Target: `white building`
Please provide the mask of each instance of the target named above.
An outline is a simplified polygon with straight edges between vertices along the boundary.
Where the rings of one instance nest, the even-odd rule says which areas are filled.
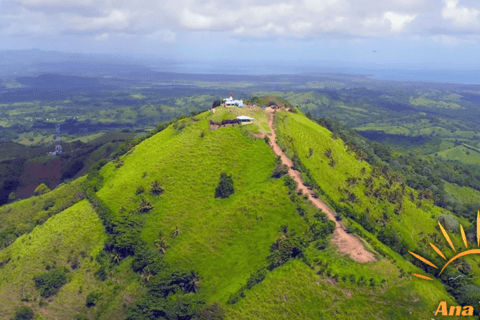
[[[237,118],[242,124],[251,123],[254,119],[247,116],[238,116]]]
[[[223,99],[225,106],[232,106],[243,107],[244,105],[243,100],[233,100],[233,95],[231,92],[229,98]]]

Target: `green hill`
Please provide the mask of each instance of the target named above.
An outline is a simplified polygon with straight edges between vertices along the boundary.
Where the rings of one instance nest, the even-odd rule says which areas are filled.
[[[331,243],[332,223],[302,195],[295,192],[295,184],[282,171],[279,161],[264,139],[254,136],[268,131],[265,114],[259,111],[250,113],[258,119],[253,124],[222,127],[215,130],[210,128],[209,119],[232,119],[231,110],[219,107],[214,115],[208,112],[193,117],[183,117],[135,146],[115,161],[94,165],[87,176],[38,197],[16,202],[0,208],[0,232],[9,236],[0,249],[0,314],[12,319],[20,306],[32,308],[37,319],[213,319],[212,314],[225,319],[410,319],[431,318],[440,301],[455,302],[440,280],[427,281],[412,277],[410,273],[437,275],[433,271],[412,259],[407,250],[412,250],[435,262],[440,261],[431,255],[428,242],[434,242],[449,256],[454,252],[434,239],[437,218],[450,214],[427,200],[420,200],[418,192],[403,185],[396,177],[383,174],[362,160],[329,131],[299,113],[277,112],[275,124],[278,141],[303,174],[303,179],[342,216],[346,226],[364,239],[366,248],[374,252],[378,261],[360,264],[338,253],[335,244]],[[216,197],[223,172],[233,180],[233,193],[226,198]],[[479,272],[478,259],[469,259],[469,272]],[[463,219],[455,218],[469,231],[472,224]],[[459,233],[451,233],[455,244],[461,244]],[[54,205],[46,208],[47,199],[54,199]],[[455,277],[458,271],[445,274]]]

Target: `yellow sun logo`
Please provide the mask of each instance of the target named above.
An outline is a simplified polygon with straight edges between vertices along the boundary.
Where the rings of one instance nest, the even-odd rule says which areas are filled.
[[[434,245],[430,243],[431,246],[435,252],[445,260],[447,261],[438,275],[440,275],[449,264],[455,260],[464,256],[474,254],[480,254],[480,249],[472,249],[461,252],[456,255],[449,260],[448,261],[444,254]],[[452,249],[456,252],[454,245],[447,233],[439,221],[440,228],[445,238]],[[428,260],[414,253],[409,251],[413,256],[426,264],[438,269],[438,267],[434,264]],[[480,210],[477,214],[477,231],[476,229],[477,237],[477,245],[480,246]],[[460,229],[462,238],[466,249],[468,249],[468,245],[465,233],[462,225],[460,225]],[[431,278],[423,275],[412,273],[413,276],[423,279],[428,280],[435,280]]]

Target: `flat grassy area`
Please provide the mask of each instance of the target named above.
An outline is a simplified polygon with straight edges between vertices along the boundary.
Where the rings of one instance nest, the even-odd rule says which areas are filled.
[[[460,145],[447,150],[442,151],[438,152],[438,156],[444,159],[449,160],[457,160],[463,163],[472,164],[480,164],[480,153],[473,150],[469,149],[464,146]]]
[[[238,128],[247,126],[225,127],[210,132],[208,118],[211,114],[207,113],[196,118],[203,119],[192,124],[190,119],[181,120],[190,123],[180,131],[172,126],[137,146],[133,152],[123,158],[124,165],[118,169],[111,163],[100,171],[105,178],[104,187],[98,194],[113,211],[118,212],[122,207],[128,211],[137,211],[142,195],[154,205],[154,209],[145,215],[146,226],[142,235],[152,246],[160,231],[167,236],[166,260],[174,266],[195,269],[202,278],[201,293],[206,295],[207,300],[224,302],[245,283],[250,274],[266,261],[270,246],[278,235],[280,226],[286,224],[298,231],[303,230],[304,226],[287,194],[287,190],[282,181],[270,178],[275,166],[275,157],[271,149],[262,139],[258,139]],[[213,198],[222,171],[232,175],[236,194],[224,200]],[[158,197],[149,194],[150,186],[156,179],[166,191]],[[146,194],[136,195],[136,189],[142,185]],[[170,236],[177,229],[178,237]],[[218,111],[213,117],[222,116]]]

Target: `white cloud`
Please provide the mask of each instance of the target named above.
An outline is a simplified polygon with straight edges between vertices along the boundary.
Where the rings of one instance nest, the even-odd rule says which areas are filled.
[[[213,24],[215,18],[192,12],[188,9],[185,9],[182,13],[181,18],[181,22],[185,27],[193,29],[206,29],[210,28]]]
[[[478,18],[480,14],[480,10],[474,8],[460,7],[458,5],[459,0],[445,0],[445,5],[442,11],[442,17],[446,20],[450,20],[456,25],[461,27],[478,26],[479,24],[479,20]]]
[[[396,32],[401,31],[405,26],[407,24],[415,19],[416,15],[403,15],[393,12],[389,11],[384,14],[384,18],[385,18],[390,21],[391,25],[391,30]]]
[[[174,1],[158,0],[115,0],[1,0],[3,5],[0,14],[0,33],[31,35],[46,34],[55,35],[79,32],[92,32],[91,37],[98,40],[111,38],[118,34],[129,34],[154,41],[167,42],[175,41],[177,33],[188,31],[222,31],[241,37],[277,36],[282,37],[320,37],[324,35],[353,38],[373,37],[397,33],[410,35],[417,34],[458,36],[458,27],[480,34],[479,10],[471,7],[461,6],[457,0],[402,0],[317,0],[238,0],[234,2],[222,0],[178,0]],[[445,25],[445,20],[453,22]]]
[[[84,30],[97,29],[108,28],[120,30],[127,28],[130,24],[128,14],[119,10],[112,10],[108,15],[97,17],[87,17],[73,16],[65,14],[61,15],[65,24],[70,26],[78,30]]]

